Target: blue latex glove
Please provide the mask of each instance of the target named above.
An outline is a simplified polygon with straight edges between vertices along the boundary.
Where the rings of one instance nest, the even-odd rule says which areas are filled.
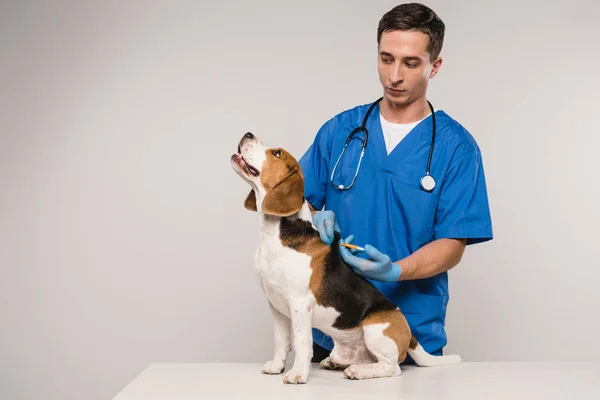
[[[312,219],[313,223],[316,227],[319,232],[321,240],[325,243],[329,245],[331,244],[334,238],[334,230],[340,233],[340,230],[336,220],[335,215],[333,211],[328,210],[324,211],[318,211],[312,215]]]
[[[392,262],[388,255],[383,254],[371,245],[367,244],[364,248],[365,253],[371,258],[366,259],[355,256],[356,250],[352,250],[340,245],[340,254],[343,260],[358,274],[370,279],[381,282],[393,282],[397,281],[401,274],[401,267],[396,263]],[[354,239],[352,234],[349,237],[339,242],[348,244]]]

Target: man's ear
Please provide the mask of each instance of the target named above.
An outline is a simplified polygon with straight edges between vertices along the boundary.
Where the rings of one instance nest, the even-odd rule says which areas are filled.
[[[302,177],[297,173],[293,173],[278,185],[269,191],[262,202],[262,212],[269,215],[280,216],[282,217],[289,216],[301,210],[304,200],[304,190]]]
[[[439,57],[433,62],[433,65],[432,70],[429,77],[431,79],[436,76],[436,75],[441,67],[442,63],[442,59],[443,58]]]
[[[244,204],[245,208],[251,211],[257,211],[256,200],[256,198],[255,193],[253,189],[251,189],[246,198],[244,202]]]

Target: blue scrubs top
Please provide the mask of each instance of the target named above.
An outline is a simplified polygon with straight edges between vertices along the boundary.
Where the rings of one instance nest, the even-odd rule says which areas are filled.
[[[436,137],[430,172],[436,182],[436,188],[429,193],[420,189],[420,180],[425,173],[431,140],[432,126],[432,115],[418,123],[388,156],[380,121],[380,108],[377,104],[368,118],[367,127],[369,134],[364,156],[354,186],[348,190],[337,189],[338,184],[349,185],[355,174],[364,134],[360,134],[352,139],[339,163],[331,184],[331,173],[347,138],[354,128],[361,125],[370,103],[344,111],[325,123],[318,132],[311,146],[299,161],[305,178],[305,198],[317,209],[331,210],[335,213],[343,238],[354,233],[354,243],[360,246],[371,244],[394,261],[403,259],[431,241],[442,238],[467,238],[467,245],[492,240],[492,226],[481,154],[476,142],[468,131],[443,111],[436,111]],[[445,327],[446,310],[449,299],[447,272],[426,279],[388,283],[371,281],[386,297],[397,305],[405,315],[414,335],[426,351],[439,356],[447,342]],[[313,341],[330,351],[333,346],[332,338],[313,328]]]

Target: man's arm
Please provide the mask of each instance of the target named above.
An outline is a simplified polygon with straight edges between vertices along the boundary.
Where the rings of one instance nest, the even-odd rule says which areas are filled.
[[[409,256],[396,262],[401,268],[401,274],[398,280],[411,280],[428,278],[451,269],[459,263],[462,258],[466,244],[466,239],[456,239],[442,238],[431,242],[419,249]]]

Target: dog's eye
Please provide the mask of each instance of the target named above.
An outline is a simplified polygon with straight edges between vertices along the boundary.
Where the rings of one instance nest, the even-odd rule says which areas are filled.
[[[281,154],[281,151],[279,150],[272,150],[272,153],[275,157],[280,158]]]

